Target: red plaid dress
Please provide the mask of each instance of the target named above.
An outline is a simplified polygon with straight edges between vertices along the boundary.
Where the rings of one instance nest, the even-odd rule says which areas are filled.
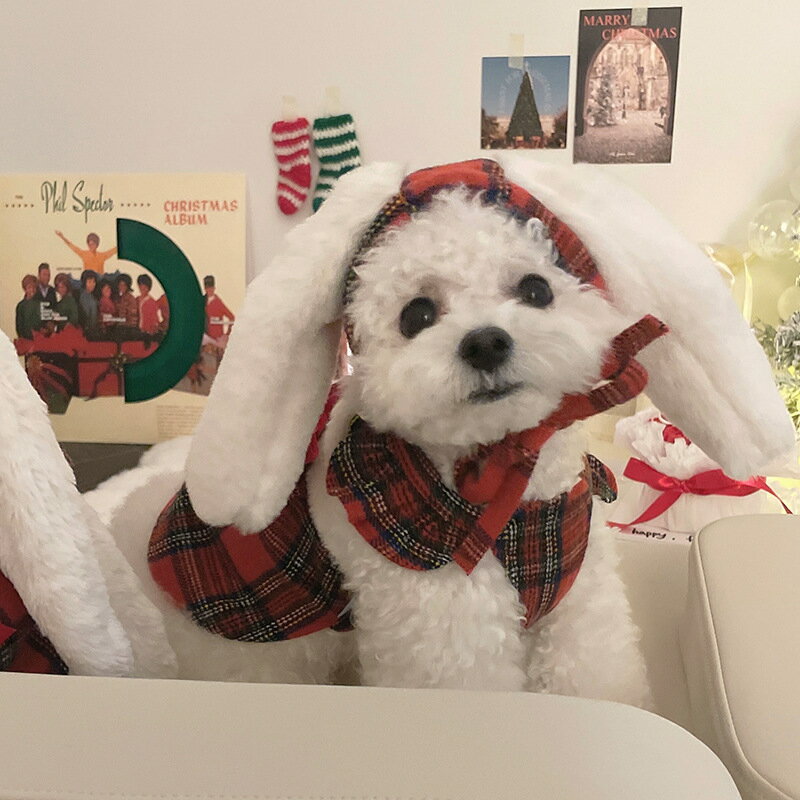
[[[198,625],[227,638],[256,642],[281,641],[325,629],[348,630],[352,627],[346,609],[349,598],[342,586],[342,576],[319,538],[308,507],[305,473],[278,518],[261,532],[244,536],[233,526],[213,527],[196,517],[184,486],[161,514],[150,541],[149,558],[152,576],[180,607],[188,611]],[[451,562],[462,543],[470,537],[483,510],[447,487],[423,451],[390,434],[378,434],[364,421],[355,417],[346,438],[334,450],[327,475],[328,492],[341,500],[353,525],[374,548],[392,562],[414,570],[433,570]],[[491,549],[500,560],[526,608],[526,624],[530,624],[554,608],[576,578],[587,546],[593,494],[609,502],[616,497],[613,476],[591,456],[585,472],[573,489],[552,500],[524,503],[512,516]]]

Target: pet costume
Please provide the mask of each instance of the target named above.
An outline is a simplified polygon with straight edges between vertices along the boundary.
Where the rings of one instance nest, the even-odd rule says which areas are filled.
[[[416,570],[436,569],[454,560],[468,574],[489,549],[498,557],[525,607],[525,625],[530,625],[557,605],[576,578],[588,541],[593,493],[609,503],[616,496],[613,476],[591,456],[576,486],[551,500],[520,503],[543,445],[558,430],[635,397],[646,384],[646,372],[632,356],[667,330],[653,317],[645,317],[614,339],[601,372],[606,383],[585,394],[566,396],[556,411],[534,428],[509,436],[456,466],[457,492],[448,488],[423,452],[391,434],[377,433],[365,421],[355,417],[345,438],[335,449],[328,468],[327,489],[344,504],[351,523],[376,550],[397,565]],[[348,630],[347,602],[340,575],[321,543],[308,510],[304,472],[280,515],[260,533],[244,536],[233,526],[217,527],[205,524],[194,512],[185,485],[161,514],[150,541],[149,560],[153,578],[199,625],[228,638],[262,642],[293,638],[327,628]],[[601,291],[605,287],[592,258],[575,234],[521,187],[508,182],[496,162],[478,160],[418,171],[404,179],[400,192],[386,204],[360,241],[346,278],[345,301],[354,293],[359,262],[388,227],[404,223],[440,190],[462,186],[521,221],[537,218],[545,224],[558,254],[558,266]],[[324,420],[318,427],[305,461],[308,465]],[[344,323],[353,348],[358,347],[347,317]]]

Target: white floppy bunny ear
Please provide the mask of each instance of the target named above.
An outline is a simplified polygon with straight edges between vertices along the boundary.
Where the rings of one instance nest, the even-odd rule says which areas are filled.
[[[684,238],[661,214],[639,195],[597,171],[580,168],[558,168],[526,160],[512,154],[498,158],[511,181],[524,187],[576,233],[594,259],[608,287],[612,301],[619,309],[636,317],[650,312],[670,326],[670,333],[644,350],[639,358],[651,374],[647,392],[660,409],[732,477],[745,478],[794,450],[794,428],[776,387],[765,355],[744,321],[718,272],[698,247]]]
[[[384,203],[399,190],[404,171],[399,164],[378,163],[356,169],[342,177],[318,212],[290,233],[282,249],[269,266],[251,284],[197,429],[187,461],[186,483],[195,512],[209,525],[233,524],[246,533],[261,530],[281,512],[302,471],[307,448],[330,387],[340,335],[344,273],[359,240]]]
[[[0,569],[9,578],[35,621],[74,674],[115,676],[146,672],[151,663],[168,666],[172,654],[167,644],[149,643],[133,646],[118,618],[109,591],[109,583],[117,582],[110,593],[125,606],[125,613],[148,625],[166,641],[158,612],[143,595],[127,563],[113,545],[108,534],[81,497],[48,420],[45,406],[30,384],[8,339],[0,332]]]

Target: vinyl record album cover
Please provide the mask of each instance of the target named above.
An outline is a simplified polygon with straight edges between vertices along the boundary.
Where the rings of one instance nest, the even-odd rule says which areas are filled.
[[[0,176],[0,329],[12,339],[30,380],[48,407],[57,436],[61,441],[150,443],[192,432],[221,360],[245,290],[245,180],[243,175],[217,174],[45,174]]]

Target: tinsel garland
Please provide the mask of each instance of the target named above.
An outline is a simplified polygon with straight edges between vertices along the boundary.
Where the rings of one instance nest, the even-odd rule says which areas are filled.
[[[754,333],[769,359],[774,371],[776,383],[796,428],[800,432],[800,312],[795,312],[789,319],[777,327],[759,321],[754,324]]]

